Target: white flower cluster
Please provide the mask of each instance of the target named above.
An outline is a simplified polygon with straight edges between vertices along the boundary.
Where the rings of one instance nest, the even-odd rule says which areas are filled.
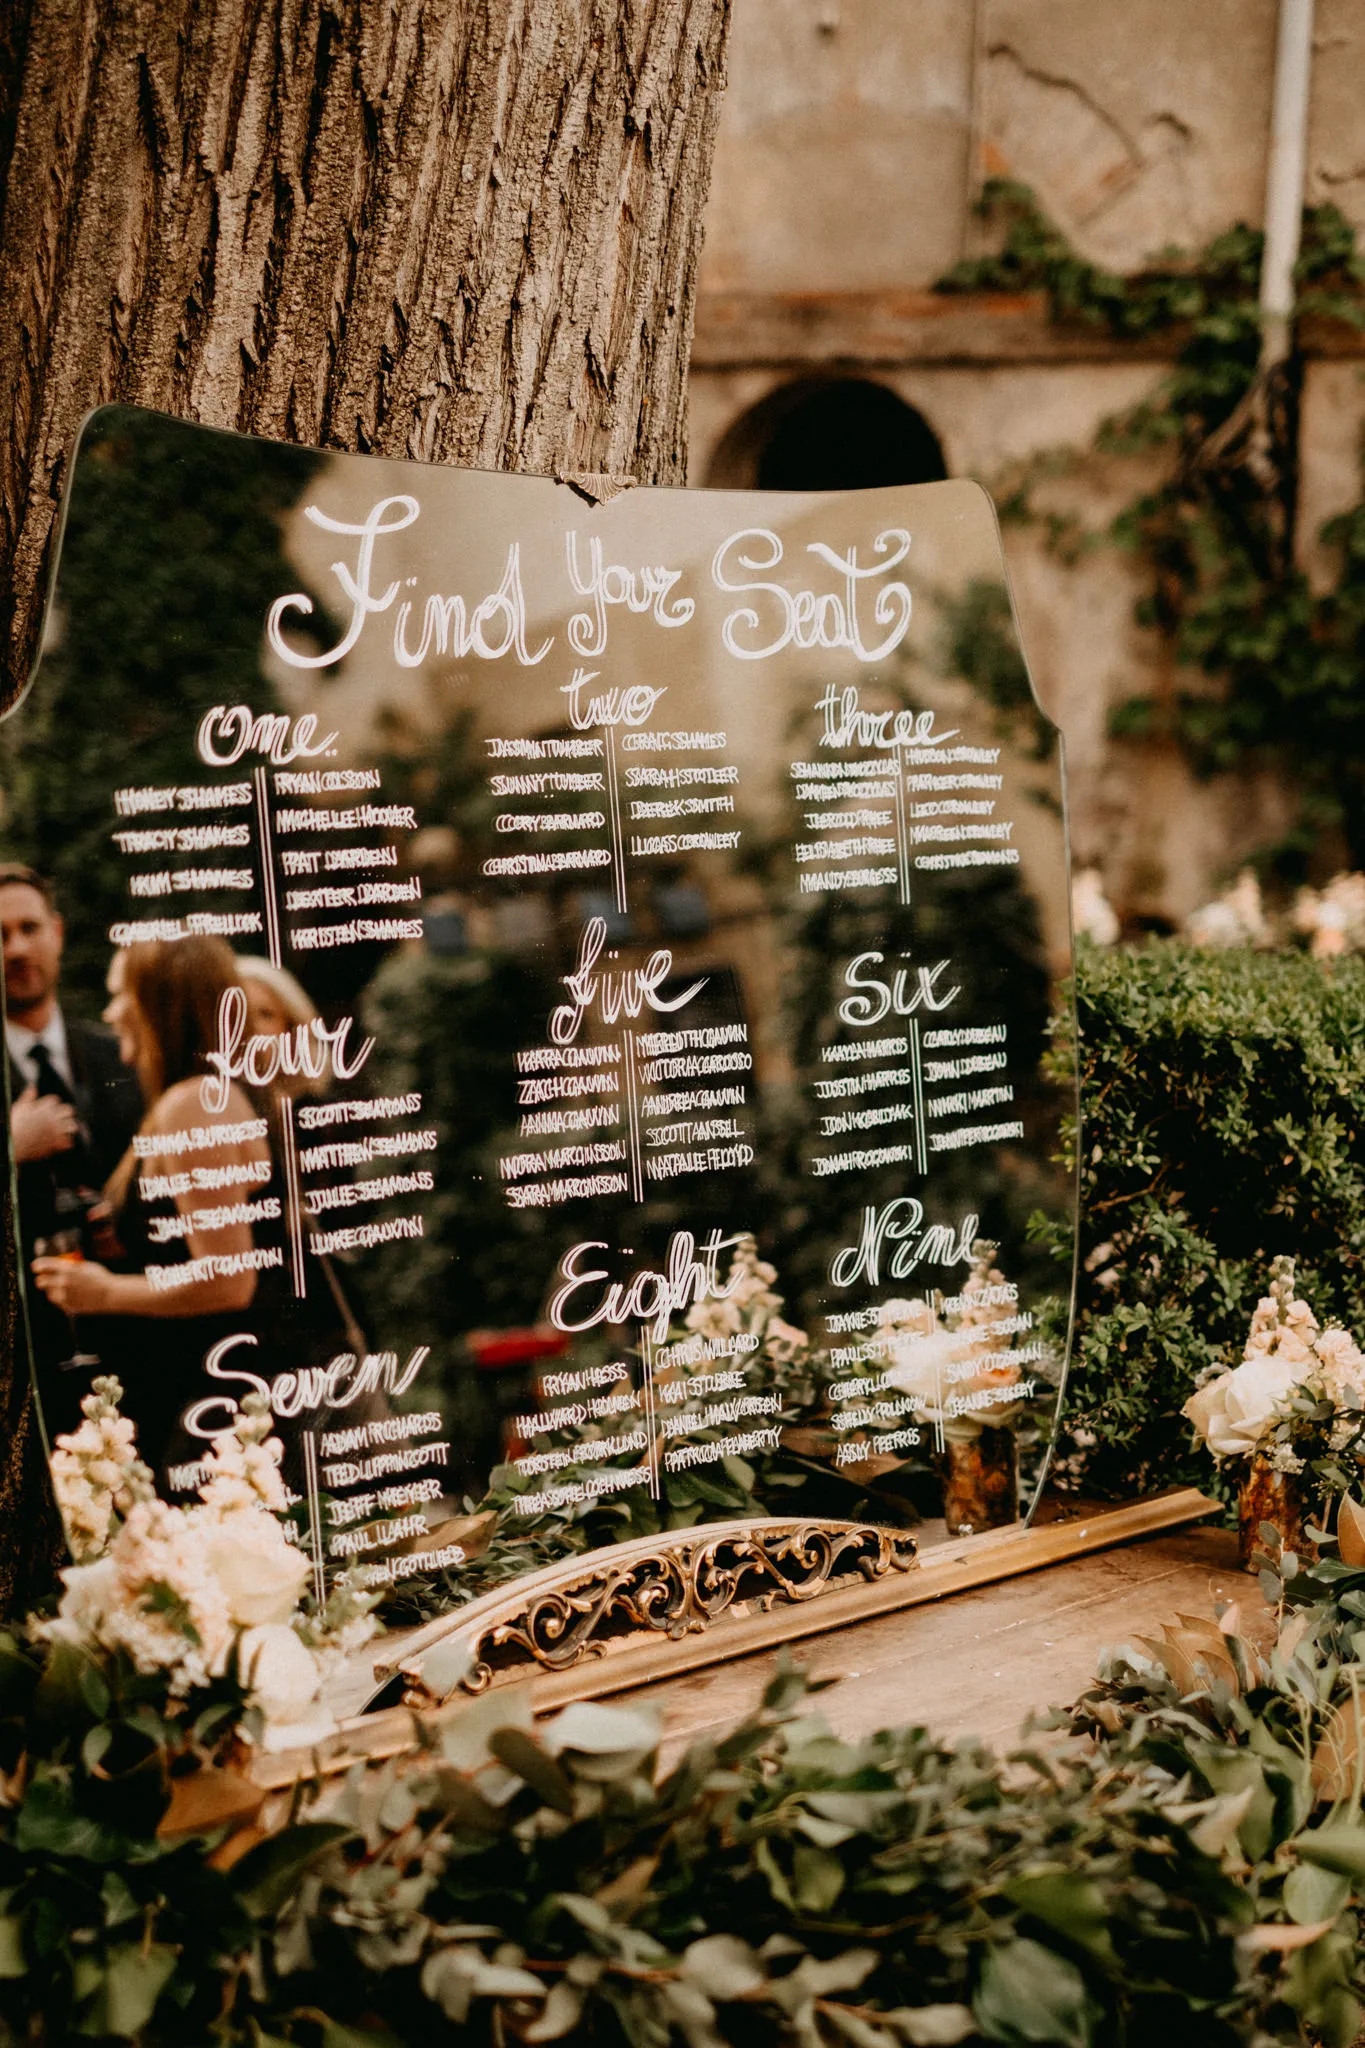
[[[777,1277],[776,1268],[759,1258],[755,1239],[745,1235],[736,1247],[722,1295],[696,1303],[684,1316],[687,1330],[709,1339],[722,1340],[745,1334],[759,1337],[765,1354],[776,1363],[789,1363],[803,1357],[808,1348],[807,1334],[780,1318],[784,1297],[772,1290]]]
[[[1212,1377],[1186,1402],[1182,1411],[1217,1459],[1252,1456],[1300,1389],[1343,1410],[1365,1394],[1365,1358],[1346,1329],[1320,1326],[1307,1303],[1295,1297],[1294,1260],[1278,1257],[1272,1265],[1272,1286],[1255,1310],[1241,1363]],[[1339,1433],[1348,1434],[1351,1424],[1343,1420]],[[1294,1469],[1281,1459],[1277,1469]]]
[[[119,1412],[122,1384],[114,1377],[97,1377],[92,1383],[92,1392],[82,1402],[83,1421],[74,1432],[58,1439],[50,1462],[55,1494],[73,1557],[80,1564],[102,1555],[117,1523],[128,1515],[135,1504],[153,1498],[153,1475],[136,1455],[134,1425]]]
[[[1246,868],[1227,892],[1192,913],[1183,926],[1183,935],[1194,944],[1208,948],[1267,947],[1307,939],[1311,953],[1322,960],[1365,951],[1365,873],[1340,871],[1321,890],[1301,887],[1289,912],[1274,915],[1266,909],[1255,873]]]
[[[199,1490],[203,1503],[221,1513],[259,1505],[274,1514],[282,1514],[291,1503],[281,1475],[282,1444],[272,1433],[271,1411],[263,1394],[247,1395],[234,1430],[221,1432],[212,1442],[206,1462],[211,1471]]]
[[[997,1426],[1014,1416],[1021,1397],[1015,1392],[1023,1376],[1018,1357],[1020,1318],[1001,1271],[994,1264],[996,1245],[980,1242],[957,1309],[944,1319],[927,1299],[885,1301],[879,1309],[878,1338],[883,1354],[892,1361],[886,1372],[887,1383],[915,1398],[918,1410],[929,1420],[943,1422],[949,1436],[971,1436],[986,1425]]]
[[[1299,891],[1292,913],[1292,922],[1296,931],[1309,938],[1312,955],[1321,958],[1334,958],[1344,953],[1365,951],[1365,873],[1343,872],[1335,876],[1320,892],[1306,887]]]
[[[85,1419],[73,1435],[58,1439],[54,1457],[59,1497],[77,1562],[63,1572],[64,1596],[45,1633],[106,1653],[124,1653],[142,1673],[162,1672],[173,1695],[182,1696],[224,1677],[232,1668],[265,1722],[265,1746],[275,1748],[316,1740],[334,1724],[317,1698],[327,1666],[372,1633],[371,1597],[343,1581],[320,1615],[306,1617],[298,1610],[311,1567],[276,1516],[289,1504],[267,1404],[262,1396],[249,1396],[234,1430],[215,1438],[197,1505],[179,1508],[153,1497],[150,1473],[137,1457],[133,1425],[118,1413],[119,1382],[106,1379],[82,1403]]]
[[[1234,885],[1221,896],[1193,912],[1185,921],[1182,934],[1195,945],[1208,948],[1264,947],[1273,944],[1273,934],[1265,912],[1260,885],[1253,869],[1242,869]]]
[[[1094,867],[1085,867],[1074,874],[1072,884],[1072,919],[1075,932],[1099,946],[1105,947],[1113,945],[1120,935],[1120,924],[1117,914],[1106,896],[1100,870]]]

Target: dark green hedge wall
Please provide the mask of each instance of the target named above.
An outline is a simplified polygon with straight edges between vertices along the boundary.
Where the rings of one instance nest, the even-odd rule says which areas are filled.
[[[1075,978],[1081,1085],[1081,1247],[1076,1336],[1057,1474],[1063,1483],[1108,1495],[1211,1480],[1213,1468],[1179,1413],[1201,1368],[1238,1359],[1256,1300],[1266,1289],[1270,1260],[1282,1251],[1298,1258],[1300,1291],[1318,1315],[1365,1333],[1365,962],[1348,958],[1329,969],[1299,954],[1212,953],[1162,941],[1136,951],[1081,948]]]

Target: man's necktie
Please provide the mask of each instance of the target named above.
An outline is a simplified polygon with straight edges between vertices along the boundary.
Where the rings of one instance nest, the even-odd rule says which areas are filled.
[[[69,1104],[74,1104],[74,1096],[71,1088],[58,1071],[46,1044],[39,1040],[30,1049],[28,1058],[35,1075],[36,1090],[40,1097],[54,1096]]]

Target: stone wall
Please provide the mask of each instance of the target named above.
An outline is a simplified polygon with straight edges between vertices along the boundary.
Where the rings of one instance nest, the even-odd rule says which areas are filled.
[[[1131,270],[1164,247],[1199,247],[1229,225],[1262,218],[1277,12],[1276,0],[1109,0],[739,0],[709,219],[691,396],[694,482],[748,483],[743,422],[753,407],[793,380],[862,374],[888,386],[921,412],[939,437],[948,470],[997,485],[1021,459],[1059,447],[1087,449],[1100,422],[1161,379],[1163,355],[1054,335],[1035,304],[932,300],[928,290],[947,267],[980,245],[974,200],[986,175],[1025,181],[1076,246],[1097,262]],[[1132,621],[1136,584],[1123,559],[1099,549],[1070,566],[1049,554],[1035,530],[1010,526],[1004,536],[1022,629],[1039,696],[1065,733],[1072,776],[1072,838],[1077,861],[1099,863],[1115,901],[1131,919],[1176,922],[1209,895],[1249,852],[1281,835],[1291,816],[1290,795],[1267,776],[1197,783],[1173,748],[1109,739],[1108,711],[1126,697],[1171,686],[1157,647]],[[1306,200],[1334,200],[1365,235],[1365,9],[1358,0],[1318,0]],[[1321,522],[1359,497],[1365,373],[1357,360],[1310,362],[1302,410],[1300,554],[1318,580],[1331,566],[1316,538]],[[1133,494],[1133,471],[1088,455],[1055,491],[1090,526]]]

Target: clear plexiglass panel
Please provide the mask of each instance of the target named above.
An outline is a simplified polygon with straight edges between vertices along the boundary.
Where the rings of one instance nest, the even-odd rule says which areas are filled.
[[[972,483],[815,495],[634,490],[601,507],[557,483],[298,450],[111,408],[87,423],[70,479],[43,654],[27,696],[0,729],[4,804],[3,878],[10,1095],[69,1104],[60,1145],[31,1136],[18,1173],[36,1375],[50,1434],[72,1427],[94,1376],[115,1373],[161,1489],[192,1496],[207,1444],[253,1388],[269,1392],[316,1578],[350,1567],[391,1588],[393,1613],[437,1612],[576,1548],[744,1516],[853,1518],[934,1538],[999,1525],[1031,1507],[1054,1429],[1068,1333],[1075,1185],[1056,1162],[1075,1079],[1048,1057],[1048,1022],[1071,955],[1059,738],[1036,704],[1017,638],[992,506]]]

